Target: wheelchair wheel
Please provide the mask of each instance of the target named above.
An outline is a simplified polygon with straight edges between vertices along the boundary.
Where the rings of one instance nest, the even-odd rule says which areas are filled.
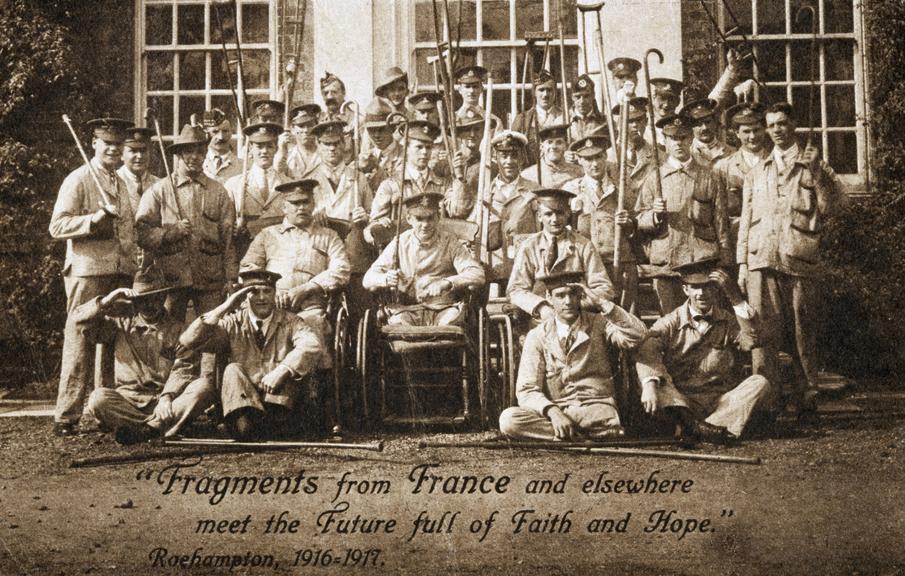
[[[359,322],[357,334],[356,363],[359,387],[358,408],[355,412],[355,421],[360,429],[372,429],[380,417],[379,385],[378,380],[379,358],[380,354],[375,315],[377,310],[369,309],[364,314]]]
[[[349,387],[351,368],[349,361],[349,350],[351,346],[351,336],[349,330],[349,320],[348,309],[344,306],[340,306],[337,311],[334,327],[333,350],[333,393],[334,411],[333,434],[338,436],[343,434],[343,429],[346,424],[346,414],[353,405],[355,392]]]

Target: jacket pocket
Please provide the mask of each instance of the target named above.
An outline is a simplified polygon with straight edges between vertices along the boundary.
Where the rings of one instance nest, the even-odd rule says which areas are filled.
[[[713,224],[715,216],[715,195],[713,191],[710,187],[695,186],[690,205],[690,210],[689,217],[693,224],[694,231],[694,235],[698,238],[705,241],[711,242],[717,239],[716,231]]]
[[[223,246],[220,238],[219,219],[212,219],[205,210],[200,220],[198,244],[198,248],[201,253],[209,255],[220,255],[223,251]]]
[[[789,256],[805,262],[815,264],[819,262],[819,253],[820,235],[816,232],[812,232],[801,230],[795,227],[791,226],[786,229],[785,236],[785,241],[783,244],[783,252]]]

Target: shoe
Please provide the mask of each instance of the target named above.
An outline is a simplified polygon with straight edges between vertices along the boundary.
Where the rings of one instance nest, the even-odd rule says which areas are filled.
[[[152,427],[143,424],[137,425],[125,425],[118,427],[115,431],[114,436],[117,443],[124,445],[132,445],[147,442],[157,437],[160,433]]]
[[[732,443],[733,437],[726,428],[710,424],[704,421],[696,421],[691,427],[690,433],[694,436],[705,442],[721,445],[728,445]]]
[[[53,426],[53,432],[55,436],[62,437],[69,437],[77,435],[77,423],[67,422],[55,422]]]

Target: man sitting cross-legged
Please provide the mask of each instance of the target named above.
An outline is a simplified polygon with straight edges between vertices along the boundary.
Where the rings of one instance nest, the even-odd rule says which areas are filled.
[[[584,275],[580,270],[556,273],[537,279],[545,284],[548,300],[553,306],[554,314],[528,333],[524,346],[517,379],[518,406],[508,408],[500,415],[500,430],[509,437],[548,440],[568,440],[577,436],[596,438],[623,435],[614,395],[613,372],[609,361],[608,346],[632,350],[643,341],[648,331],[641,321],[610,301],[602,299],[583,283]],[[583,297],[603,312],[598,314],[581,309]]]
[[[236,439],[249,440],[287,431],[295,423],[291,420],[294,409],[303,398],[305,376],[317,368],[325,351],[320,334],[294,313],[276,307],[276,283],[280,275],[266,270],[248,270],[240,273],[241,288],[215,309],[199,316],[179,339],[186,349],[225,353],[229,362],[223,373],[220,395],[228,431]],[[247,297],[247,305],[232,312]]]

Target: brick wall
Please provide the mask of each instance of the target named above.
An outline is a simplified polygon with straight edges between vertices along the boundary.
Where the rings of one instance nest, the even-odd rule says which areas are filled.
[[[293,97],[293,104],[296,105],[311,101],[318,79],[313,78],[314,31],[313,4],[314,0],[277,0],[277,25],[279,70],[279,86],[285,81],[285,66],[296,50],[294,43],[297,27],[294,21],[301,18],[296,11],[305,8],[304,29],[302,35],[301,61],[297,65],[297,77]]]

